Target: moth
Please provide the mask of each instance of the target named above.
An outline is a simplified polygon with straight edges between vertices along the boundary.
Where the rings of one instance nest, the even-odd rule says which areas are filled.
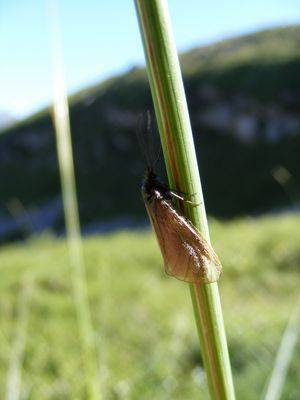
[[[175,206],[173,202],[174,198],[178,198],[187,201],[177,192],[171,190],[166,184],[162,183],[151,166],[147,166],[142,184],[142,194],[146,209],[157,238],[158,243],[164,260],[165,269],[165,273],[180,280],[191,283],[211,283],[217,281],[221,273],[222,267],[218,257],[210,245],[197,228],[186,218],[181,213]]]

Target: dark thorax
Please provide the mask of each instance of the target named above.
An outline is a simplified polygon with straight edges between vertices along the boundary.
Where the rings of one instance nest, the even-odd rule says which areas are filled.
[[[159,197],[164,200],[171,201],[173,197],[172,193],[167,185],[160,181],[160,180],[153,170],[152,168],[147,168],[145,172],[144,178],[142,184],[142,193],[144,198],[149,202],[151,202],[155,197]]]

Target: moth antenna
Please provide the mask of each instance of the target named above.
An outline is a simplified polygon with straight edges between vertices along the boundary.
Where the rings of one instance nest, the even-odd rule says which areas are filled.
[[[154,167],[155,167],[160,159],[161,157],[162,149],[161,144],[159,147],[157,156],[154,162],[153,168]]]
[[[147,119],[147,133],[149,134],[151,131],[151,115],[150,110],[148,110],[146,111]]]
[[[137,123],[136,134],[140,150],[146,162],[148,168],[152,168],[151,158],[149,154],[149,147],[145,137],[145,135],[143,127],[144,117],[144,113],[141,113],[138,117]]]
[[[149,154],[151,162],[150,165],[152,168],[153,169],[155,164],[154,159],[154,145],[153,138],[152,119],[150,110],[147,110],[146,114],[147,118],[147,132],[148,146]]]
[[[153,170],[156,166],[161,157],[161,153],[162,149],[160,139],[157,147],[154,138],[154,131],[157,131],[157,129],[154,129],[154,125],[153,121],[155,121],[155,119],[152,114],[150,110],[147,110],[147,130],[149,146],[149,150],[151,157],[151,166]]]
[[[154,143],[154,138],[153,119],[151,115],[151,111],[147,110],[146,112],[139,115],[137,123],[137,128],[136,133],[140,149],[143,155],[147,165],[148,169],[153,170],[157,164],[161,156],[161,145],[156,149],[157,146]]]

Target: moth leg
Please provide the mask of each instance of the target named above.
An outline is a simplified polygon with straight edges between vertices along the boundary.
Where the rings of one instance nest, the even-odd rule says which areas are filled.
[[[184,200],[185,202],[189,204],[193,207],[196,207],[200,205],[201,203],[202,202],[198,203],[192,201],[186,200]]]
[[[179,194],[182,194],[182,192],[176,192],[172,190],[171,189],[169,193],[172,195],[172,196],[176,198],[192,205],[193,206],[197,206],[201,203],[197,203],[190,200],[188,200],[184,197]],[[189,196],[191,197],[194,195]]]
[[[192,197],[196,196],[197,193],[195,193],[189,194],[180,190],[169,188],[169,191],[173,193],[173,192],[180,195],[187,197]]]

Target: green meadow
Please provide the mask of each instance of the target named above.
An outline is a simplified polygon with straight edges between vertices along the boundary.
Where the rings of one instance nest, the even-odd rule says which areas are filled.
[[[87,272],[88,291],[98,353],[99,379],[104,399],[208,399],[208,394],[189,293],[189,285],[166,276],[155,239],[150,230],[139,230],[84,238],[84,255]],[[72,287],[72,274],[65,240],[44,235],[25,242],[3,246],[0,250],[1,286],[0,309],[0,386],[3,399],[10,383],[19,376],[22,399],[86,399],[84,373]],[[236,390],[238,399],[249,400],[262,398],[287,321],[296,304],[299,291],[300,241],[300,216],[282,216],[240,219],[230,222],[210,221],[212,242],[223,263],[223,274],[220,281],[220,290]],[[300,346],[298,341],[287,375],[281,399],[300,399],[299,373]]]

